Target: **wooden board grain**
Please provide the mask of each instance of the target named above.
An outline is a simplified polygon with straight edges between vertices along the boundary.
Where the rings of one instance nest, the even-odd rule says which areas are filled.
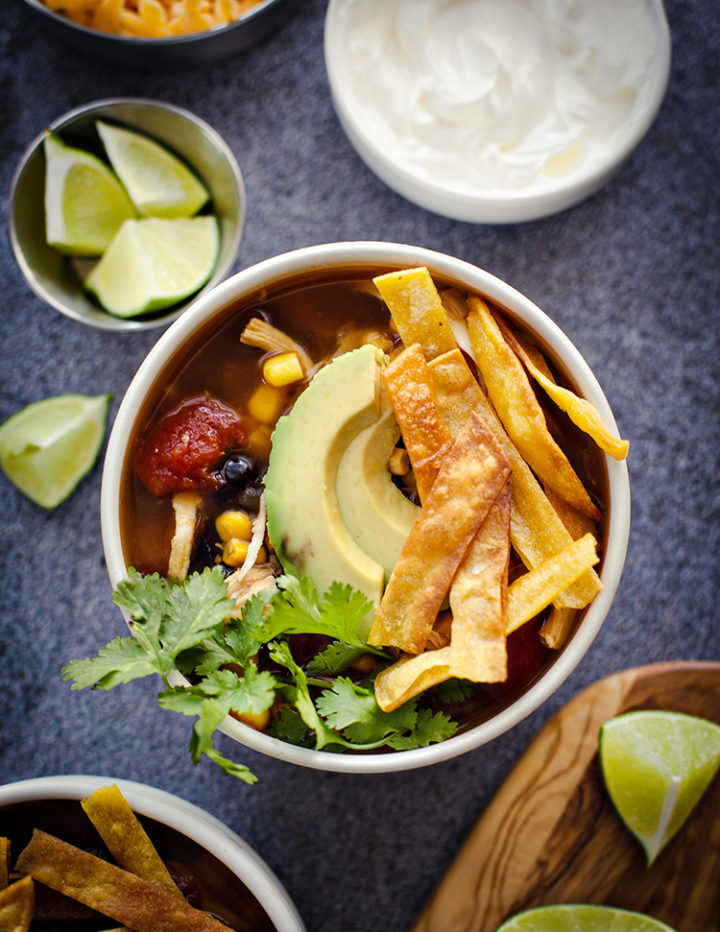
[[[622,825],[605,792],[596,751],[600,724],[615,715],[638,709],[667,709],[708,718],[720,724],[720,663],[681,661],[630,669],[600,680],[575,697],[544,726],[507,778],[469,835],[411,932],[493,932],[503,920],[520,910],[538,905],[566,902],[602,903],[644,912],[664,921],[680,932],[720,932],[720,779],[715,780],[681,831],[648,869],[641,847]]]

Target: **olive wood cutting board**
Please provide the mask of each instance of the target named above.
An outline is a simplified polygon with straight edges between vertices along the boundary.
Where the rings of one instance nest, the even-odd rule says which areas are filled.
[[[678,711],[720,722],[720,663],[681,661],[629,669],[598,681],[576,696],[544,726],[496,793],[414,925],[412,932],[494,932],[501,922],[523,908],[562,902],[589,902],[637,910],[664,921],[679,932],[720,932],[720,776],[715,779],[684,826],[648,869],[641,847],[621,823],[604,789],[597,752],[600,723],[623,712],[652,708]]]

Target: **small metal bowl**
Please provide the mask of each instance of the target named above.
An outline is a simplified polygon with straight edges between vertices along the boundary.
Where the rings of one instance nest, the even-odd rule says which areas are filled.
[[[44,175],[43,132],[34,140],[21,159],[12,181],[9,198],[9,233],[15,257],[32,290],[51,306],[75,320],[100,329],[113,330],[141,330],[165,326],[177,317],[202,294],[225,278],[237,258],[245,219],[246,199],[243,179],[235,157],[228,146],[212,127],[189,112],[169,104],[145,99],[115,98],[94,102],[70,111],[52,122],[48,128],[57,133],[70,145],[99,152],[94,124],[97,119],[107,119],[147,134],[172,150],[191,166],[210,190],[213,211],[219,219],[221,234],[220,250],[215,271],[205,287],[188,301],[150,318],[122,319],[103,311],[84,291],[68,260],[46,242],[44,232]]]
[[[113,35],[78,25],[66,17],[49,9],[39,0],[24,0],[27,7],[39,16],[48,29],[78,51],[103,60],[136,67],[149,67],[212,63],[248,48],[267,36],[287,18],[289,9],[297,0],[264,0],[232,23],[202,32],[168,38],[140,38]]]

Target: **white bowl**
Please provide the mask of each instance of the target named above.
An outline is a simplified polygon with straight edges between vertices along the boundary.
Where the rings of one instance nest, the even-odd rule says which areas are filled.
[[[579,392],[594,405],[610,428],[616,425],[608,402],[585,360],[558,326],[527,298],[491,274],[459,259],[420,247],[378,242],[353,242],[313,246],[265,260],[232,276],[204,296],[165,332],[140,366],[122,401],[108,442],[101,490],[101,517],[104,552],[111,581],[115,587],[127,574],[120,533],[120,501],[121,477],[136,419],[154,379],[174,355],[191,343],[199,330],[233,303],[284,280],[323,270],[397,268],[426,265],[432,274],[456,283],[459,287],[485,296],[525,325],[570,374]],[[405,770],[443,761],[478,747],[509,730],[538,707],[555,692],[581,660],[605,620],[621,576],[629,537],[630,499],[627,465],[605,456],[608,492],[606,530],[601,577],[604,588],[589,606],[573,636],[548,669],[522,695],[495,716],[439,744],[412,750],[383,753],[339,754],[298,747],[269,736],[228,717],[220,729],[238,742],[272,757],[313,768],[338,772],[371,773]]]
[[[0,786],[0,823],[8,827],[7,812],[21,804],[47,804],[53,801],[78,801],[88,796],[99,787],[116,783],[130,805],[139,816],[148,818],[190,839],[215,858],[251,892],[278,932],[305,932],[305,927],[294,905],[278,879],[256,852],[240,837],[217,819],[198,807],[168,792],[137,782],[93,775],[64,775],[29,779]],[[59,837],[65,837],[64,832],[73,830],[73,813],[68,805],[68,812],[59,811],[51,814]],[[38,825],[29,825],[53,833],[52,825],[43,822],[42,812],[38,812]],[[154,841],[159,836],[149,826],[148,833]],[[85,819],[78,805],[76,815]],[[229,884],[222,892],[231,890]],[[13,850],[13,857],[20,853]]]
[[[649,130],[662,102],[669,78],[671,55],[670,35],[662,0],[616,0],[612,10],[588,0],[583,9],[598,17],[596,24],[605,31],[611,54],[602,76],[591,80],[603,88],[617,68],[621,48],[634,69],[639,43],[649,37],[647,73],[636,79],[636,98],[611,124],[604,125],[606,110],[586,116],[588,95],[577,89],[594,65],[590,48],[581,51],[587,28],[571,26],[579,16],[574,4],[566,22],[559,22],[557,49],[562,48],[570,28],[578,28],[574,58],[567,57],[569,69],[578,60],[576,86],[561,83],[553,73],[547,85],[538,63],[554,61],[543,42],[546,30],[528,26],[529,48],[525,53],[518,17],[523,20],[529,7],[492,4],[487,21],[480,2],[473,8],[479,20],[470,26],[462,21],[473,9],[464,0],[435,5],[407,0],[384,6],[381,0],[330,0],[325,21],[325,60],[332,97],[338,119],[361,159],[384,183],[418,206],[457,220],[491,224],[530,221],[562,211],[593,194],[615,174]],[[583,157],[554,177],[538,169],[512,186],[501,176],[477,168],[499,159],[508,172],[510,151],[517,166],[517,126],[507,127],[517,98],[526,105],[511,122],[526,127],[543,113],[539,126],[550,127],[544,138],[555,141],[572,120],[585,121],[578,145],[584,147]],[[536,91],[557,82],[563,89],[554,100],[571,100],[555,120]],[[645,22],[629,21],[612,30],[617,14],[630,17],[642,12]],[[485,48],[484,41],[496,29],[501,46]],[[540,143],[540,130],[532,130],[533,159]],[[625,89],[619,86],[607,106],[615,106]],[[497,126],[497,143],[491,151],[486,144]],[[488,74],[498,61],[498,71],[491,86]],[[466,28],[442,29],[442,23],[461,24]],[[505,55],[514,53],[517,61],[506,63]],[[381,27],[376,13],[386,18]]]

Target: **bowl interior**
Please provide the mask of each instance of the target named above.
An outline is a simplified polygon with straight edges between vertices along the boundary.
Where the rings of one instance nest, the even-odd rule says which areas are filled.
[[[483,295],[530,330],[547,349],[552,360],[582,395],[592,402],[609,425],[615,424],[603,392],[581,356],[555,324],[525,297],[491,275],[457,259],[410,246],[354,243],[309,248],[268,260],[225,281],[164,334],[140,368],[123,401],[110,438],[103,474],[102,507],[103,538],[112,584],[116,584],[126,575],[126,554],[123,548],[119,503],[129,492],[122,482],[127,473],[129,452],[135,432],[157,402],[159,390],[196,350],[200,334],[218,330],[222,322],[233,315],[235,308],[303,275],[340,276],[361,271],[368,275],[395,268],[426,264],[434,278]],[[221,729],[240,742],[272,756],[323,769],[363,772],[407,769],[450,757],[484,743],[508,729],[544,701],[565,679],[584,654],[606,616],[622,570],[629,529],[629,495],[626,466],[603,455],[598,457],[606,506],[601,577],[605,587],[588,608],[569,643],[546,662],[520,695],[490,706],[477,723],[443,743],[410,751],[353,755],[341,755],[294,747],[228,718]]]
[[[151,136],[174,152],[193,168],[209,189],[212,199],[212,208],[220,222],[221,240],[217,265],[210,280],[199,294],[209,289],[227,275],[236,259],[244,225],[246,204],[243,179],[233,154],[213,129],[186,111],[158,102],[128,99],[102,101],[78,109],[55,120],[50,126],[67,144],[89,150],[104,158],[94,126],[96,119],[113,121]],[[53,307],[74,319],[101,329],[118,330],[137,330],[163,326],[178,317],[196,298],[144,319],[120,319],[103,311],[87,296],[67,260],[44,240],[44,191],[45,165],[42,133],[31,145],[22,160],[12,184],[10,198],[10,234],[16,258],[31,288]]]
[[[0,787],[0,817],[4,835],[10,839],[13,862],[30,838],[33,829],[37,828],[84,849],[103,854],[104,848],[99,836],[81,807],[80,801],[98,787],[117,783],[164,861],[192,905],[210,912],[239,932],[245,930],[303,932],[303,924],[288,896],[271,870],[241,838],[203,810],[167,792],[130,781],[73,775],[38,778]],[[90,931],[107,928],[108,920],[84,920],[82,926]]]

